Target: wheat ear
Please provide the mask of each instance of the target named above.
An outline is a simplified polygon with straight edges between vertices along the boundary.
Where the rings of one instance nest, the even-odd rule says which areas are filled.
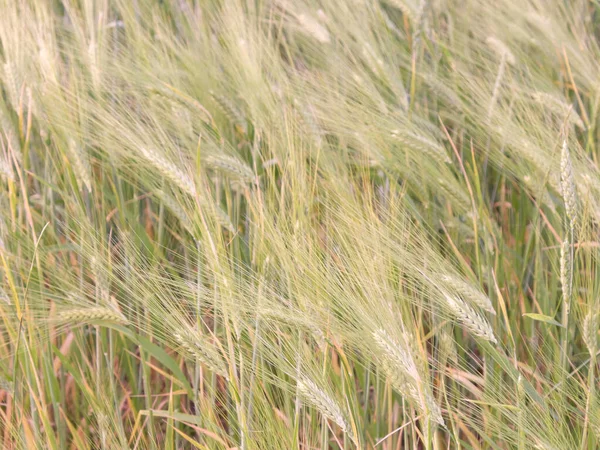
[[[77,323],[96,322],[100,321],[103,322],[110,322],[123,325],[128,323],[127,319],[123,315],[123,314],[111,308],[99,306],[100,307],[81,308],[62,311],[58,314],[58,318],[61,322],[77,324]]]
[[[210,168],[223,172],[227,175],[239,181],[249,183],[255,180],[254,172],[248,166],[238,159],[230,156],[220,154],[218,155],[211,155],[206,157],[205,162]]]
[[[312,37],[321,43],[325,44],[331,41],[329,33],[326,28],[322,25],[315,19],[309,15],[304,13],[302,13],[297,15],[297,19],[303,31],[308,35]]]
[[[590,354],[591,355],[595,355],[597,348],[597,336],[599,325],[599,312],[590,310],[585,317],[583,321],[582,332],[582,336]]]
[[[450,289],[454,290],[458,294],[464,299],[468,300],[482,309],[495,315],[496,312],[488,296],[487,296],[473,286],[454,275],[442,275],[442,279]]]
[[[297,383],[298,392],[306,401],[312,405],[325,417],[336,423],[344,433],[345,433],[356,443],[358,443],[345,414],[342,409],[333,398],[320,388],[311,380],[306,377],[302,377]]]
[[[196,197],[196,189],[194,181],[174,165],[156,152],[145,147],[139,147],[138,149],[142,156],[168,179],[181,189],[192,197]]]
[[[374,340],[381,351],[381,361],[382,367],[389,377],[393,385],[399,392],[413,400],[420,408],[424,414],[440,425],[445,426],[441,411],[434,398],[428,385],[422,379],[419,373],[415,362],[409,349],[408,336],[403,336],[405,345],[402,345],[391,338],[385,330],[379,329],[373,333]]]
[[[570,311],[570,304],[572,291],[571,280],[571,246],[568,236],[562,243],[560,251],[560,278],[562,290],[563,301],[567,311]]]
[[[574,180],[572,165],[569,148],[566,140],[564,139],[561,154],[561,189],[564,202],[566,215],[571,229],[574,229],[577,219],[577,209],[576,186]]]
[[[179,332],[173,333],[173,336],[180,346],[190,354],[191,354],[217,374],[229,380],[229,377],[225,363],[212,343],[208,342],[202,335],[195,331],[189,329]]]
[[[492,329],[488,321],[480,315],[460,298],[445,293],[444,297],[448,306],[454,314],[458,321],[465,326],[475,335],[493,343],[498,343]]]
[[[71,162],[78,177],[78,183],[83,183],[90,193],[92,189],[92,181],[90,175],[91,172],[89,162],[84,152],[82,151],[80,146],[76,143],[74,139],[70,139],[68,145],[68,153],[71,158]]]

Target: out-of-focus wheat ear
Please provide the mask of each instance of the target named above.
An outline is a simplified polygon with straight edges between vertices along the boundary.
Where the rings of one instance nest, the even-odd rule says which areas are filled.
[[[550,94],[543,92],[531,92],[531,97],[534,101],[539,103],[545,110],[555,114],[555,115],[562,120],[567,116],[570,123],[583,130],[585,126],[581,118],[577,112],[573,110],[571,105],[570,105],[562,99]]]
[[[538,438],[536,444],[535,442],[534,447],[535,449],[544,450],[559,450],[559,448],[541,440]]]
[[[590,310],[586,315],[583,320],[582,329],[582,336],[590,354],[595,355],[597,348],[597,337],[599,325],[599,313],[596,311]]]
[[[577,201],[576,186],[574,178],[570,153],[566,139],[563,142],[560,165],[561,165],[561,188],[566,214],[569,224],[570,229],[574,230],[577,220]]]
[[[444,293],[444,297],[447,305],[453,313],[457,320],[476,336],[480,337],[493,343],[497,343],[497,340],[488,321],[480,315],[460,298]]]
[[[175,199],[163,191],[161,190],[154,191],[155,196],[163,202],[164,206],[178,219],[180,223],[187,231],[191,233],[193,228],[188,214]]]
[[[177,105],[187,109],[188,113],[195,111],[199,112],[199,117],[205,124],[214,125],[214,120],[208,110],[196,100],[179,91],[175,90],[171,87],[167,85],[157,86],[151,85],[147,87],[150,93],[161,98],[173,106]]]
[[[523,182],[528,189],[532,195],[537,196],[542,203],[548,207],[548,209],[554,213],[558,210],[556,208],[557,200],[554,199],[546,189],[542,189],[540,185],[536,184],[540,181],[536,178],[533,178],[529,175],[525,175],[523,178]]]
[[[403,370],[394,361],[383,356],[381,360],[381,368],[388,378],[396,391],[413,402],[416,407],[430,420],[432,420],[440,425],[445,427],[445,423],[441,411],[434,398],[429,387],[426,383],[409,378]]]
[[[408,376],[418,382],[420,382],[421,378],[415,362],[409,350],[393,340],[386,331],[382,329],[379,329],[373,332],[373,338],[382,352],[383,356],[404,372]]]
[[[177,218],[182,226],[192,235],[194,235],[194,227],[190,216],[172,196],[161,190],[157,190],[153,192],[163,203],[166,208]],[[199,196],[198,200],[201,208],[207,210],[216,223],[230,232],[235,232],[235,228],[229,216],[222,208],[210,201],[204,196]]]
[[[524,385],[524,380],[522,374],[519,373],[517,380],[516,395],[516,399],[518,411],[517,414],[518,440],[519,450],[526,448],[526,438],[525,415],[526,407],[525,405],[526,397]]]
[[[81,189],[81,182],[86,187],[89,192],[92,190],[91,173],[89,162],[86,154],[82,151],[80,146],[76,143],[74,139],[70,139],[68,145],[68,155],[71,157],[70,161],[77,176],[77,181],[80,185]]]
[[[231,220],[230,216],[220,206],[214,202],[201,197],[199,200],[200,206],[210,212],[215,222],[225,229],[233,233],[237,230]]]
[[[316,19],[306,13],[299,13],[296,17],[300,26],[301,30],[307,35],[312,37],[319,42],[325,44],[329,43],[331,40],[328,30]]]
[[[16,111],[18,110],[20,103],[21,92],[22,82],[13,63],[8,61],[3,64],[3,75],[2,79],[4,83],[5,88],[7,92],[8,100],[10,101],[12,108]]]
[[[334,399],[323,390],[314,382],[307,377],[303,376],[297,382],[298,393],[310,404],[314,407],[325,417],[336,423],[344,433],[350,437],[355,444],[359,444],[347,419],[347,415]]]
[[[413,26],[414,29],[412,37],[412,51],[414,56],[417,53],[421,45],[421,37],[423,32],[427,32],[427,25],[426,14],[427,0],[420,0],[415,19]]]
[[[507,64],[514,65],[516,60],[514,56],[506,44],[505,44],[500,40],[495,37],[491,36],[486,39],[486,42],[491,49],[497,54],[500,59],[500,63],[492,92],[492,95],[488,109],[488,121],[491,120],[495,106],[498,100],[503,79]]]
[[[1,211],[0,212],[0,252],[6,251],[6,243],[8,236],[8,229],[7,224]],[[0,200],[0,209],[3,209],[4,204]],[[10,305],[10,297],[7,296],[7,301]],[[2,299],[4,300],[4,296]]]
[[[446,428],[446,424],[443,417],[441,409],[437,402],[429,390],[425,394],[425,402],[427,406],[427,412],[429,419],[441,426]]]
[[[438,178],[438,184],[439,188],[447,199],[454,207],[459,208],[466,212],[471,207],[470,202],[468,195],[459,188],[454,181],[449,181],[442,178]]]
[[[294,105],[297,106],[301,116],[301,122],[306,125],[308,132],[314,140],[317,146],[320,147],[322,143],[324,133],[322,129],[321,129],[315,116],[314,108],[309,104],[304,104],[294,98]]]
[[[196,331],[186,327],[181,331],[177,331],[173,333],[173,337],[178,344],[192,356],[196,358],[203,363],[210,369],[217,374],[229,380],[229,375],[224,361],[215,346],[202,335]]]
[[[8,305],[12,304],[10,298],[4,289],[0,286],[0,302]],[[4,251],[4,247],[3,240],[0,232],[0,251]]]
[[[445,361],[449,360],[454,363],[458,362],[458,354],[457,350],[456,345],[453,338],[449,332],[443,331],[438,335],[439,343],[439,348],[440,360]]]
[[[57,318],[60,322],[73,325],[84,323],[105,322],[123,325],[129,323],[122,313],[114,309],[106,307],[100,306],[98,307],[82,308],[65,310],[58,313]]]
[[[238,181],[246,183],[252,183],[255,179],[255,175],[251,168],[237,158],[231,156],[219,154],[214,154],[206,157],[205,162],[209,168],[220,171]]]
[[[158,170],[170,181],[192,197],[196,197],[196,187],[194,182],[192,179],[173,164],[160,155],[155,151],[142,146],[138,148],[141,155],[152,165]]]
[[[21,147],[17,130],[12,121],[8,112],[5,108],[0,99],[0,131],[2,135],[1,137],[3,141],[6,140],[6,144],[8,145],[7,152],[12,152],[15,156],[18,162],[22,162]],[[10,157],[8,159],[10,162]]]
[[[436,96],[446,101],[447,103],[455,108],[462,110],[464,106],[461,99],[457,93],[436,78],[430,74],[426,73],[421,75],[423,81]]]
[[[563,300],[567,313],[570,311],[570,306],[572,290],[571,277],[571,244],[568,237],[562,242],[560,253],[560,279],[563,297]]]
[[[92,82],[94,89],[98,90],[101,85],[101,74],[98,62],[98,48],[96,42],[92,39],[88,46],[87,56],[89,67],[89,71],[91,76]]]
[[[9,380],[1,376],[0,377],[0,391],[4,391],[12,394],[14,390],[14,383]]]
[[[2,154],[0,154],[0,175],[2,179],[7,180],[14,181],[15,179],[12,165],[10,161],[10,157],[6,148],[3,144],[1,136],[0,137],[0,145],[2,145]]]
[[[438,424],[445,426],[440,407],[437,404],[426,381],[424,381],[420,374],[410,349],[410,337],[404,333],[403,337],[404,343],[402,344],[393,339],[384,329],[379,329],[373,332],[373,337],[380,351],[382,367],[390,378],[393,386],[402,394],[408,397],[417,404],[425,415]]]
[[[235,125],[245,132],[247,131],[248,124],[246,119],[244,115],[240,109],[232,102],[227,98],[211,90],[210,93],[211,97],[221,110],[226,117]]]
[[[386,2],[403,13],[408,19],[412,21],[416,20],[418,15],[418,11],[411,5],[409,5],[406,1],[402,0],[390,0]]]
[[[391,130],[391,137],[408,147],[423,153],[433,158],[442,163],[447,164],[451,163],[451,160],[443,146],[435,141],[407,130],[397,129]]]
[[[450,289],[454,290],[458,294],[462,296],[462,298],[473,303],[482,309],[495,315],[496,312],[488,296],[484,294],[467,282],[454,275],[442,275],[442,279]]]
[[[504,58],[508,64],[513,65],[516,63],[516,59],[514,55],[507,45],[501,40],[494,36],[489,36],[486,40],[486,44],[495,52],[500,59]]]

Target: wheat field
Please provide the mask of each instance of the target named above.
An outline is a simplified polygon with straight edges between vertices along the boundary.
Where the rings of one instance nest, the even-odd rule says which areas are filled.
[[[491,449],[595,450],[600,447],[599,347],[600,295],[600,1],[591,0],[0,0],[0,447],[6,449],[398,450]]]

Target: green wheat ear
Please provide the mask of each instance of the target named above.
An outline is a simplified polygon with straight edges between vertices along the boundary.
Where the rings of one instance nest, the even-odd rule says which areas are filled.
[[[190,330],[186,330],[181,332],[174,332],[173,337],[182,348],[191,355],[197,358],[213,371],[227,379],[229,376],[224,362],[219,353],[214,347],[214,345],[209,342],[197,332]]]
[[[128,323],[127,319],[119,312],[111,308],[103,307],[91,307],[87,308],[84,308],[65,310],[58,313],[57,317],[60,322],[71,325],[77,325],[81,323],[106,322],[123,325]]]
[[[600,401],[597,372],[600,284],[600,146],[600,2],[585,0],[0,0],[0,447],[18,450],[31,448],[308,450],[353,449],[595,449],[600,447]]]
[[[323,390],[314,382],[306,377],[304,377],[298,380],[297,387],[299,392],[303,399],[318,409],[322,415],[336,423],[344,433],[348,434],[355,443],[357,442],[347,418],[347,415],[332,397]]]
[[[563,198],[565,205],[565,209],[570,228],[573,229],[577,222],[577,190],[574,178],[570,153],[568,145],[565,139],[562,146],[560,165],[561,171],[561,189]]]

